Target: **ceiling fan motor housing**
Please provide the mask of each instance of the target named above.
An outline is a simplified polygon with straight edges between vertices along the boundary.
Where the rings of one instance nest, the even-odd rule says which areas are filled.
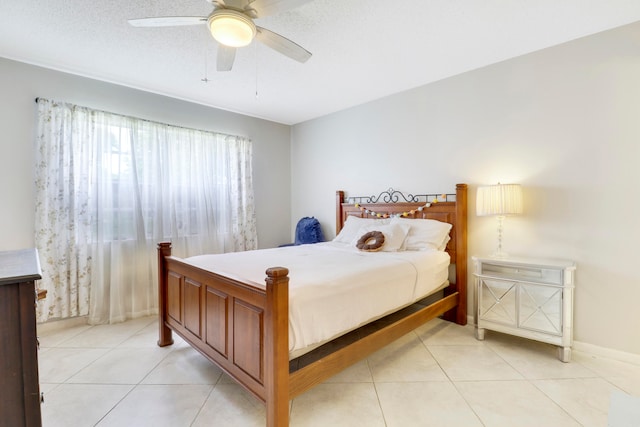
[[[242,47],[250,44],[256,34],[256,27],[252,19],[243,13],[230,9],[217,9],[208,17],[207,21],[211,34],[215,40],[224,45],[232,47]]]

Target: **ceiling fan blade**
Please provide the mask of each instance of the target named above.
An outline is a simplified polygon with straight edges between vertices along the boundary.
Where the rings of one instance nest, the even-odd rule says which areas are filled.
[[[217,57],[217,71],[230,71],[232,68],[234,62],[237,48],[231,47],[220,44],[218,44]]]
[[[177,26],[182,26],[204,24],[207,22],[207,17],[151,17],[149,18],[131,19],[127,20],[129,24],[135,27],[154,27]]]
[[[310,52],[294,42],[276,33],[261,27],[257,27],[256,39],[269,47],[290,58],[302,63],[306,62],[312,55]]]
[[[279,13],[291,9],[298,7],[313,0],[255,0],[253,1],[249,0],[248,8],[256,10],[257,17],[261,18]]]

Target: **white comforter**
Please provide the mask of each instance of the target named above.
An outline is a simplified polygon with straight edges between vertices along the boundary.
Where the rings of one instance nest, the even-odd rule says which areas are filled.
[[[317,244],[294,246],[254,251],[190,257],[186,262],[204,269],[254,282],[263,287],[266,268],[282,266],[289,269],[289,346],[292,357],[296,357],[311,348],[412,303],[442,288],[448,277],[449,254],[439,251],[362,252],[349,245],[331,242]]]

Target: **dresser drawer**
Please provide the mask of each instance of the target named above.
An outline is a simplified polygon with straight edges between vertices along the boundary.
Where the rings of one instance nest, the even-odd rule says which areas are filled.
[[[558,269],[542,268],[526,266],[510,265],[506,265],[494,263],[482,263],[480,274],[484,276],[503,278],[511,278],[517,280],[543,283],[561,286],[563,283],[563,270]]]

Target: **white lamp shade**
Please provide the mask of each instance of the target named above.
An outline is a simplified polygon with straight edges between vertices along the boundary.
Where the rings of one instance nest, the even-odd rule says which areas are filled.
[[[518,184],[496,184],[498,185],[485,186],[479,187],[477,191],[476,204],[476,215],[481,216],[494,215],[503,216],[521,214],[523,213],[523,199],[521,186]]]
[[[256,27],[252,20],[243,14],[234,10],[224,9],[219,9],[212,13],[208,19],[208,23],[211,34],[215,40],[224,45],[232,47],[242,47],[250,44],[256,34]]]

